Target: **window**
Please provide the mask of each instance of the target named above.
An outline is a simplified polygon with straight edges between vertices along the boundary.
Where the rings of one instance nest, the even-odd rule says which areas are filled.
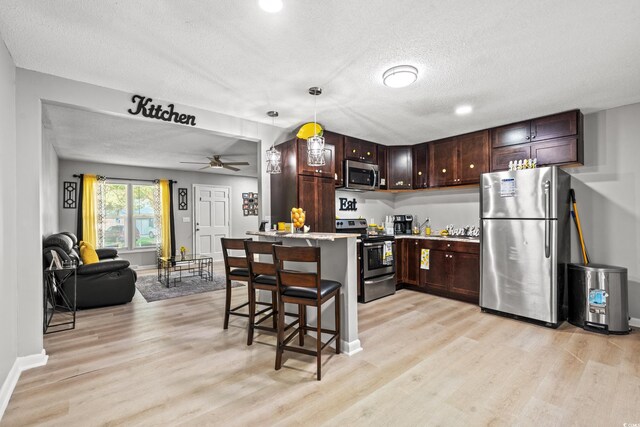
[[[102,247],[122,249],[135,249],[154,248],[159,237],[159,232],[156,226],[156,214],[154,206],[154,197],[155,185],[151,184],[117,183],[106,182],[104,186],[104,192],[103,196],[105,213],[102,226],[104,231],[104,243]]]

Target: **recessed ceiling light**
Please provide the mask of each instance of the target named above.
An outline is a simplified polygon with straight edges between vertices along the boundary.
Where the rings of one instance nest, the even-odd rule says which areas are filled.
[[[458,115],[465,115],[471,113],[473,110],[472,106],[468,105],[463,105],[456,108],[455,113]]]
[[[383,83],[387,86],[393,88],[400,88],[405,87],[411,84],[417,80],[418,71],[415,67],[408,65],[399,65],[391,68],[384,72],[383,77]]]
[[[259,0],[259,6],[265,11],[271,13],[275,13],[279,12],[282,8],[283,4],[282,0]]]

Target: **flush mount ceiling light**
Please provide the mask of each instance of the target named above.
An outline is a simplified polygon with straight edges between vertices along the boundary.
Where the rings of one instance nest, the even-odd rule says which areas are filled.
[[[400,88],[405,87],[411,84],[417,80],[418,71],[415,67],[408,65],[399,65],[401,66],[396,66],[389,69],[383,73],[383,83],[387,86],[393,88]]]
[[[322,93],[322,89],[318,87],[311,87],[308,93],[315,97],[314,100],[314,135],[307,139],[307,164],[310,166],[323,166],[326,164],[324,151],[325,141],[323,137],[317,134],[317,122],[316,111],[317,97]]]
[[[259,6],[265,11],[269,13],[275,13],[279,12],[282,8],[283,4],[282,0],[259,0]]]
[[[473,107],[470,105],[462,105],[458,107],[457,107],[455,111],[456,114],[459,115],[465,115],[470,113],[473,111]]]
[[[266,157],[267,165],[266,172],[269,174],[277,174],[281,173],[281,153],[274,148],[274,143],[272,143],[272,147],[266,151]],[[270,111],[266,114],[272,118],[272,126],[275,126],[275,118],[279,116],[279,113],[276,111]]]

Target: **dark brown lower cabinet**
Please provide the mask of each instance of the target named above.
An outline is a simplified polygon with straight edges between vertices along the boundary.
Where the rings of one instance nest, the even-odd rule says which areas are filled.
[[[401,239],[402,255],[397,257],[398,282],[430,293],[477,304],[479,303],[480,274],[479,243],[463,242],[453,242],[445,240],[411,239]],[[420,260],[423,248],[429,250],[429,269],[421,269]]]

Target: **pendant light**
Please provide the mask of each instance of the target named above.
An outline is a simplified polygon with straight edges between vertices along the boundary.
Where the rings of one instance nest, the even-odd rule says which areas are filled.
[[[267,165],[266,172],[269,174],[277,174],[281,173],[281,155],[280,151],[276,150],[274,145],[275,141],[274,141],[271,148],[266,151],[266,157]],[[266,114],[272,118],[272,126],[275,126],[275,118],[279,116],[279,113],[276,111],[270,111]]]
[[[310,166],[322,166],[326,165],[324,152],[325,141],[323,137],[317,134],[317,98],[314,98],[314,136],[307,139],[307,164]],[[319,96],[322,92],[322,89],[318,87],[311,87],[308,92],[315,97]]]

